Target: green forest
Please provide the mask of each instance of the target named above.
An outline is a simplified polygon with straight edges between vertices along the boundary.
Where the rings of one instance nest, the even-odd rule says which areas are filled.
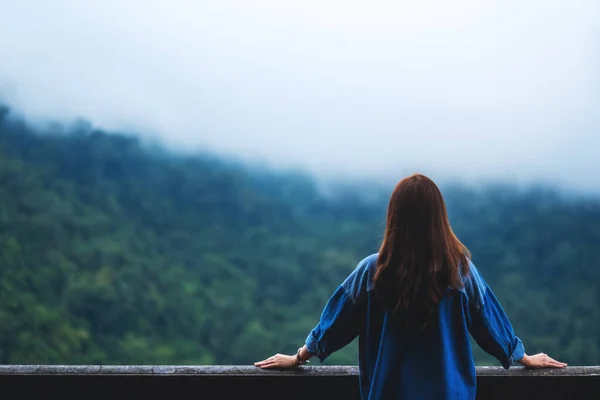
[[[386,205],[393,188],[376,184],[322,182],[302,172],[268,169],[208,153],[186,155],[148,145],[135,134],[104,131],[83,120],[67,124],[32,124],[4,107],[0,108],[0,364],[249,364],[277,352],[294,353],[317,322],[328,297],[363,257],[377,251],[383,233]],[[550,187],[534,186],[525,188],[502,184],[470,186],[449,183],[442,186],[455,232],[473,253],[473,259],[500,300],[529,353],[545,352],[571,365],[600,365],[600,198],[577,196]],[[357,364],[355,342],[326,360],[326,364]],[[499,365],[496,361],[477,349],[476,362],[480,365]]]

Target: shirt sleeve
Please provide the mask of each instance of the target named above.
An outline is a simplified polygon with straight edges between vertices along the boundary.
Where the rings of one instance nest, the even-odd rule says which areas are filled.
[[[515,335],[513,328],[498,300],[475,266],[470,261],[470,276],[465,283],[465,287],[468,297],[470,318],[469,325],[470,333],[481,348],[494,357],[507,369],[523,357],[525,353],[523,344],[520,338]]]
[[[365,312],[366,282],[367,267],[364,259],[357,267],[335,291],[328,301],[322,313],[318,325],[309,333],[305,343],[308,351],[317,356],[322,363],[329,355],[345,346],[354,340],[364,328]]]

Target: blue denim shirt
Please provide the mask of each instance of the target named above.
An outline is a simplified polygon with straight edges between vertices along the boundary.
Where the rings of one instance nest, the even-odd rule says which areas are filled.
[[[520,339],[514,334],[513,329],[500,304],[479,272],[469,259],[471,273],[463,278],[464,288],[459,290],[448,289],[447,294],[438,305],[435,319],[425,331],[412,332],[404,330],[396,317],[380,309],[374,302],[372,280],[376,268],[377,254],[373,254],[360,262],[356,268],[335,291],[324,308],[319,322],[306,339],[307,350],[323,361],[332,353],[347,345],[358,336],[359,346],[360,393],[362,399],[476,399],[476,374],[470,339],[471,334],[481,348],[498,359],[506,370],[524,356],[524,348]]]

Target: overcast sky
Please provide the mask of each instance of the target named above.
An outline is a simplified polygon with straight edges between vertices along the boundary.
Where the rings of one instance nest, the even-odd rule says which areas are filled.
[[[439,1],[227,0],[0,0],[0,97],[28,117],[64,120],[83,117],[106,129],[136,129],[160,138],[171,146],[187,150],[208,147],[328,174],[349,174],[355,177],[399,178],[404,173],[420,171],[439,178],[543,180],[562,186],[600,190],[600,0],[467,0]]]

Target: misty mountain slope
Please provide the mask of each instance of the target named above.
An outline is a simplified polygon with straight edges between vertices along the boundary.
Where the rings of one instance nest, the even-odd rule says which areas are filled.
[[[324,196],[311,178],[300,174],[254,169],[209,154],[189,157],[149,150],[133,137],[96,130],[84,124],[67,127],[54,126],[38,131],[2,112],[0,118],[0,363],[246,364],[277,351],[294,352],[316,322],[328,297],[361,258],[377,250],[383,227],[388,194],[364,201],[359,189],[348,187],[337,196]],[[475,191],[460,187],[445,188],[454,229],[473,253],[473,259],[492,286],[530,352],[545,351],[572,364],[600,363],[599,267],[600,201],[570,202],[551,192],[536,190],[517,192],[508,187]],[[333,363],[356,363],[356,349],[350,346],[327,361]],[[478,352],[479,362],[492,361]]]

